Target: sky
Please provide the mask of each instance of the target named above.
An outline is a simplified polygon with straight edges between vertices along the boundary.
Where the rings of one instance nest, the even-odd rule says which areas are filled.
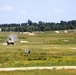
[[[76,0],[0,0],[0,24],[11,23],[24,23],[28,21],[29,20],[31,20],[33,22],[37,22],[41,21],[46,22],[60,22],[61,20],[65,21],[76,20],[76,8],[75,10],[76,4]]]

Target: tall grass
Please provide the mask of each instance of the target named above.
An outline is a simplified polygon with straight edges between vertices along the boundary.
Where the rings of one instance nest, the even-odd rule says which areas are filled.
[[[51,66],[55,65],[53,66],[57,65],[55,66],[60,65],[76,65],[75,61],[76,63],[76,33],[72,31],[72,32],[70,31],[69,33],[65,33],[62,31],[61,30],[59,34],[58,34],[53,31],[48,31],[50,32],[34,32],[34,35],[30,35],[23,33],[19,33],[13,32],[13,34],[17,35],[18,39],[19,40],[15,41],[15,45],[3,45],[4,42],[6,42],[7,38],[9,35],[10,34],[12,34],[12,32],[0,32],[0,67],[19,67],[17,66],[21,67],[24,66],[22,67],[27,66]],[[29,49],[30,51],[30,53],[29,54],[25,53],[25,49]],[[23,41],[27,41],[29,42],[22,43],[20,42]]]
[[[76,75],[76,70],[63,70],[65,69],[61,70],[57,70],[53,69],[55,70],[34,70],[22,71],[9,71],[11,72],[7,71],[9,72],[3,72],[5,71],[0,72],[0,75]]]

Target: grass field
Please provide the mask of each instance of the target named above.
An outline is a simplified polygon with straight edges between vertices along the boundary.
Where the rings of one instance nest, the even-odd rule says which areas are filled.
[[[23,71],[8,71],[6,72],[2,71],[1,70],[0,75],[76,75],[76,70],[63,70],[65,69],[61,70],[57,70],[53,69],[55,70],[35,70]]]
[[[76,66],[76,32],[73,30],[69,30],[68,33],[64,33],[64,31],[58,31],[61,33],[56,33],[55,31],[41,32],[35,32],[31,33],[27,32],[22,33],[14,32],[0,32],[0,67],[19,67],[34,66],[64,66],[62,65],[67,66],[65,65],[70,66],[70,65],[72,66]],[[15,35],[17,36],[16,40],[17,39],[15,42],[15,45],[5,45],[5,43],[8,38],[8,37],[11,33],[11,35]],[[25,49],[29,49],[30,51],[30,53],[25,53]]]

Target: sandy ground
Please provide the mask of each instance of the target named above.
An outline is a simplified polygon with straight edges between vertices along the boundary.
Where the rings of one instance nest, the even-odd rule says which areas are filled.
[[[47,69],[51,70],[55,68],[55,69],[59,70],[60,69],[76,69],[76,66],[51,66],[47,67],[21,67],[9,68],[0,68],[0,71],[9,71],[22,70],[36,70],[36,69],[40,70]]]
[[[2,43],[2,45],[7,45],[7,43]]]
[[[22,32],[24,33],[20,32],[20,34],[24,34],[31,35],[35,35],[35,33],[31,32],[33,33],[29,32]]]
[[[27,41],[20,41],[20,43],[30,43]]]

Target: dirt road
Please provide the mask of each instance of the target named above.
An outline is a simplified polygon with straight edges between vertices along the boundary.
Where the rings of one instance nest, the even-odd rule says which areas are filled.
[[[46,69],[50,69],[50,70],[55,68],[55,69],[59,70],[57,69],[76,69],[76,66],[52,66],[46,67],[48,66],[44,67],[21,67],[9,68],[0,68],[0,71],[9,71],[22,70],[37,70],[35,69],[41,70]]]

